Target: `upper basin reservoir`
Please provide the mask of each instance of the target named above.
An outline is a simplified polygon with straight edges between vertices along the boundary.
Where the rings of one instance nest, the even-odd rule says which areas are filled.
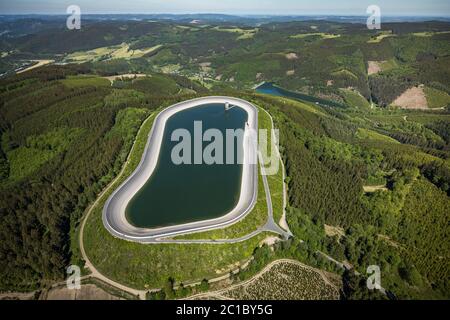
[[[145,184],[133,197],[126,207],[126,217],[129,223],[136,227],[143,228],[154,228],[170,226],[221,217],[231,211],[237,204],[239,200],[243,168],[242,161],[237,161],[238,155],[242,155],[243,144],[235,137],[234,150],[235,161],[231,164],[226,164],[225,134],[227,129],[244,129],[248,118],[247,112],[238,106],[225,110],[224,104],[216,103],[209,103],[176,112],[166,121],[157,164],[152,174]],[[202,133],[211,128],[217,129],[222,132],[224,146],[223,151],[224,164],[194,164],[194,121],[202,121]],[[172,132],[177,129],[187,129],[191,135],[191,164],[175,164],[171,159],[172,149],[181,141],[171,141]],[[212,142],[204,141],[202,150]]]

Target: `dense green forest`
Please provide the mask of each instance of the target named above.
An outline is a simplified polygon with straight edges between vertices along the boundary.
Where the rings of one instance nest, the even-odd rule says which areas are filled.
[[[27,72],[1,81],[1,105],[0,109],[1,129],[1,160],[0,201],[1,205],[0,260],[2,270],[0,280],[1,288],[29,289],[37,287],[44,281],[61,279],[71,258],[70,233],[76,227],[85,208],[118,172],[126,157],[139,127],[151,110],[189,98],[195,91],[190,90],[187,95],[182,89],[200,86],[184,78],[156,75],[152,78],[132,81],[122,90],[101,81],[96,85],[83,74],[89,70],[79,66],[62,67],[48,67]],[[173,90],[162,92],[160,82]],[[71,85],[81,78],[85,84]]]
[[[130,72],[163,72],[195,78],[208,87],[221,87],[225,84],[238,89],[249,88],[263,81],[275,82],[284,88],[340,102],[346,99],[341,88],[351,88],[367,99],[383,106],[389,105],[407,89],[419,85],[425,86],[429,108],[444,108],[450,103],[449,72],[450,28],[447,22],[385,23],[379,31],[371,31],[361,24],[318,21],[273,22],[257,26],[244,24],[210,23],[200,24],[180,23],[161,20],[149,21],[126,21],[90,21],[78,32],[48,26],[31,34],[13,37],[1,37],[0,46],[3,56],[0,62],[0,72],[11,72],[11,66],[25,59],[54,59],[58,62],[91,62],[98,73],[103,75]],[[23,27],[7,25],[12,33]]]
[[[399,123],[395,128],[406,136],[426,131],[430,139],[440,140],[439,152],[431,147],[407,142],[401,143],[384,134],[391,132],[380,127],[392,125],[392,119],[385,111],[348,108],[339,110],[327,109],[283,99],[258,96],[254,100],[269,110],[276,120],[276,124],[280,129],[280,139],[288,177],[290,211],[288,215],[289,224],[297,238],[292,245],[298,249],[280,250],[279,255],[289,254],[320,266],[324,265],[316,251],[326,252],[339,261],[346,261],[363,275],[370,264],[379,265],[383,272],[384,288],[399,298],[427,298],[448,297],[448,261],[450,253],[447,243],[449,234],[448,226],[450,201],[448,197],[449,173],[447,130],[435,130],[449,121],[449,115],[444,113],[428,122],[426,114],[416,115],[422,123],[407,124]],[[324,224],[342,228],[342,236],[324,236]],[[377,190],[364,192],[363,187],[376,184],[384,187]],[[309,246],[307,255],[298,252],[305,244]],[[373,126],[372,117],[378,120],[377,126]],[[300,239],[306,240],[306,244],[300,243]],[[362,293],[353,293],[355,298]]]
[[[79,256],[71,239],[86,208],[121,169],[141,124],[153,110],[196,96],[218,94],[242,97],[269,111],[280,131],[281,152],[287,173],[288,197],[288,223],[295,237],[276,245],[274,251],[266,246],[255,249],[253,262],[236,277],[243,279],[261,269],[268,261],[281,257],[291,257],[315,266],[341,273],[344,281],[343,299],[386,298],[364,289],[364,276],[369,265],[380,265],[382,272],[382,286],[395,298],[449,298],[449,272],[450,118],[448,107],[450,100],[449,24],[440,22],[383,24],[383,33],[368,32],[362,25],[313,21],[280,23],[274,22],[257,26],[219,24],[200,26],[187,23],[110,21],[104,23],[92,22],[79,34],[54,29],[11,38],[2,38],[0,49],[2,53],[0,88],[0,290],[30,290],[63,279],[66,266]],[[284,88],[338,103],[343,107],[333,107],[258,94],[248,89],[264,81],[274,82]],[[392,106],[393,101],[408,89],[421,86],[430,110],[405,110]],[[34,58],[52,58],[65,65],[51,65],[16,74],[10,71],[15,62]],[[346,263],[351,270],[342,271],[320,253]],[[130,50],[121,56],[114,50],[126,41]],[[338,234],[325,233],[325,225],[342,231]],[[129,54],[133,49],[148,52],[136,58]],[[108,76],[132,74],[122,79],[112,79]],[[49,37],[56,40],[47,46]],[[376,72],[368,72],[375,65]]]

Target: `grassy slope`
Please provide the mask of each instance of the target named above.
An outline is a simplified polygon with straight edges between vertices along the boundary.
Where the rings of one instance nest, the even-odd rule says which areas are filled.
[[[429,108],[441,108],[445,107],[450,104],[450,95],[442,91],[427,87],[424,89]]]
[[[60,80],[62,83],[68,87],[72,88],[86,86],[110,86],[110,81],[106,79],[100,77],[94,76],[71,76],[66,79]]]
[[[328,279],[325,281],[319,270],[311,268],[305,265],[287,260],[279,260],[271,266],[271,268],[249,282],[226,291],[222,295],[240,300],[275,300],[279,299],[288,300],[335,300],[339,299],[339,293],[337,289],[334,285],[330,284]]]
[[[323,39],[331,39],[338,38],[341,36],[337,34],[319,33],[306,33],[304,34],[299,34],[291,36],[291,38],[296,39],[303,39],[308,37],[315,36],[319,37]]]
[[[342,89],[341,91],[344,97],[345,102],[350,106],[356,108],[370,108],[370,103],[360,94],[359,93],[352,90]]]
[[[64,60],[77,63],[82,63],[90,61],[99,61],[105,59],[121,59],[119,58],[129,59],[140,58],[146,55],[159,49],[162,45],[157,45],[153,47],[147,48],[143,48],[135,50],[130,49],[129,44],[125,43],[116,46],[102,47],[90,50],[84,51],[75,52],[68,55]]]
[[[156,95],[172,95],[177,93],[180,89],[174,80],[162,75],[155,74],[149,77],[138,79],[132,82],[130,88],[140,91],[150,93]]]

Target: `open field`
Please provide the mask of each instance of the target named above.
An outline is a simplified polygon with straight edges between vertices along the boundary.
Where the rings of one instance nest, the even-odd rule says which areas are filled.
[[[381,64],[381,62],[375,61],[368,61],[368,74],[369,76],[375,74],[376,74],[382,71]]]
[[[110,76],[102,77],[110,81],[112,85],[116,80],[136,79],[148,76],[150,76],[145,74],[130,73],[129,74],[125,74]]]
[[[339,239],[343,237],[345,237],[345,230],[341,227],[332,226],[324,224],[324,229],[326,236],[332,237],[337,236],[338,238]]]
[[[322,39],[333,39],[338,38],[342,35],[338,34],[319,33],[305,33],[303,34],[299,34],[291,36],[292,39],[304,39],[310,37],[318,37]]]
[[[360,139],[368,139],[381,142],[393,143],[394,144],[398,144],[400,143],[396,140],[388,136],[380,134],[374,131],[366,129],[360,128],[359,128],[357,133],[357,137]]]
[[[67,150],[72,142],[83,135],[83,130],[79,129],[60,128],[41,135],[28,137],[26,145],[17,148],[6,153],[6,157],[9,164],[9,179],[0,183],[0,187],[3,183],[11,183],[22,180],[28,176],[36,172],[43,165]]]
[[[234,28],[230,28],[214,27],[212,30],[223,32],[236,33],[240,35],[237,38],[237,40],[241,40],[250,39],[254,37],[255,35],[259,30],[258,28],[250,29]]]
[[[175,239],[229,239],[238,238],[250,233],[262,226],[267,222],[267,209],[266,196],[261,176],[259,172],[258,191],[258,199],[256,204],[252,211],[240,222],[226,228],[179,236]],[[267,176],[269,186],[271,193],[274,216],[274,220],[278,222],[282,215],[283,210],[282,167],[280,162],[278,173],[274,175]],[[270,143],[273,143],[270,135],[271,125],[270,119],[266,112],[259,108],[258,117],[258,125],[260,129],[267,129],[269,133],[268,137]],[[258,101],[254,102],[258,105]]]
[[[358,92],[354,90],[345,89],[341,89],[341,91],[344,97],[345,102],[350,106],[355,108],[359,108],[366,109],[370,108],[370,103]]]
[[[75,52],[70,54],[65,57],[65,60],[69,62],[82,63],[92,61],[97,61],[113,59],[131,59],[140,58],[161,48],[163,45],[157,45],[153,47],[134,50],[130,49],[130,45],[126,43],[121,44],[116,46],[106,47],[102,47],[91,50],[85,51]]]
[[[95,76],[84,75],[82,76],[76,76],[65,78],[67,79],[60,80],[63,84],[71,88],[87,86],[89,85],[96,86],[108,86],[111,84],[108,80],[101,77]]]
[[[396,99],[392,103],[392,105],[397,106],[401,108],[408,109],[428,109],[428,104],[423,87],[412,87],[404,92]]]
[[[428,106],[431,109],[441,109],[447,107],[450,103],[450,95],[447,93],[433,88],[425,87],[424,91],[426,98]]]
[[[331,75],[335,77],[348,77],[353,79],[357,79],[359,77],[352,72],[346,69],[341,69],[332,72]]]
[[[371,193],[379,191],[388,191],[388,190],[385,185],[378,185],[374,186],[370,185],[372,186],[363,186],[363,189],[365,193]]]
[[[391,33],[393,32],[388,31],[384,31],[382,32],[376,36],[372,37],[371,39],[367,41],[367,43],[372,44],[380,43],[382,40],[387,38],[397,36]]]
[[[417,32],[413,33],[414,36],[419,37],[431,37],[435,35],[443,34],[447,34],[450,33],[450,31],[433,32],[429,31],[424,31],[426,32]]]
[[[395,59],[389,59],[391,60],[379,61],[368,61],[368,69],[367,71],[369,76],[379,73],[383,71],[388,71],[397,67],[398,67],[398,64]]]

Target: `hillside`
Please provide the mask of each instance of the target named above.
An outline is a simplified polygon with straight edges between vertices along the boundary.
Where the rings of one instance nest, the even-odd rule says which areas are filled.
[[[403,299],[450,299],[449,277],[450,133],[450,41],[450,22],[384,23],[382,32],[369,31],[363,25],[328,21],[267,21],[260,23],[245,19],[193,24],[188,16],[179,21],[106,21],[90,20],[80,34],[57,28],[54,22],[44,22],[35,30],[28,30],[16,23],[8,22],[11,34],[0,36],[0,136],[0,290],[32,291],[64,278],[66,266],[72,263],[83,265],[77,241],[81,218],[100,193],[119,173],[139,132],[149,133],[151,122],[141,125],[163,108],[180,101],[204,95],[229,95],[243,98],[268,111],[280,133],[280,149],[286,170],[288,191],[287,218],[293,237],[272,246],[262,245],[263,236],[235,245],[191,245],[181,248],[170,245],[155,245],[149,249],[138,244],[118,243],[101,228],[100,210],[87,227],[89,248],[95,248],[100,243],[110,246],[102,252],[94,250],[101,271],[116,280],[141,289],[164,287],[166,282],[190,282],[213,277],[218,269],[232,269],[236,262],[248,261],[248,267],[237,274],[233,281],[248,280],[271,262],[280,259],[295,259],[311,267],[339,274],[342,284],[339,296],[344,299],[385,298],[367,290],[364,285],[367,266],[379,265],[382,272],[382,284],[392,297]],[[281,89],[272,95],[257,93],[253,88],[264,82],[275,84]],[[39,59],[52,59],[55,63],[15,74]],[[317,297],[338,298],[335,289],[319,294],[314,286]],[[293,271],[281,270],[292,278],[308,272],[300,268]],[[281,281],[278,276],[267,275],[275,284]],[[320,282],[317,273],[312,273],[315,284]],[[109,270],[110,265],[121,266],[121,270]]]

